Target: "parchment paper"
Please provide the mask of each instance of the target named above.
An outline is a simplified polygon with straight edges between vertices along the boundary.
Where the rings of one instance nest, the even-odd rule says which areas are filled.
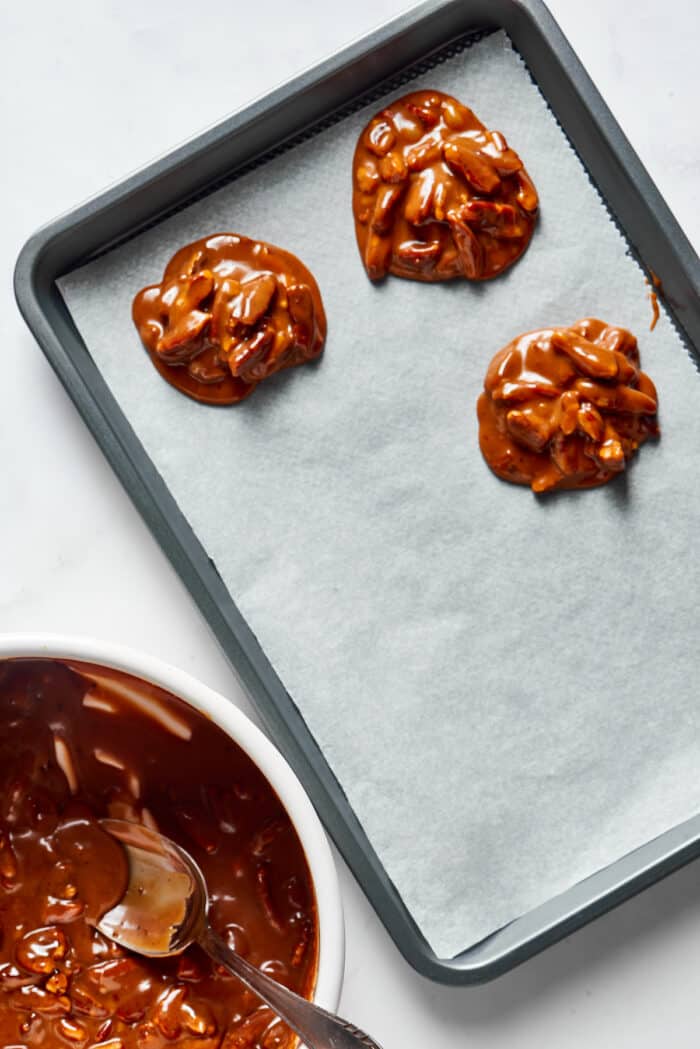
[[[320,745],[403,899],[438,956],[449,957],[696,812],[700,806],[700,704],[697,699],[697,629],[700,418],[699,375],[665,316],[650,335],[651,313],[642,274],[519,59],[499,32],[451,59],[410,85],[453,92],[520,151],[541,195],[541,220],[528,254],[504,276],[481,286],[460,282],[431,286],[391,278],[378,288],[366,280],[356,248],[350,207],[351,159],[357,135],[379,102],[286,153],[61,281],[63,293],[86,343],[138,435],[211,557]],[[478,451],[475,405],[491,355],[518,333],[589,315],[630,328],[640,339],[643,366],[658,384],[663,439],[643,447],[629,473],[606,488],[542,499],[495,478]],[[328,349],[319,364],[288,371],[263,384],[247,402],[225,410],[199,406],[162,382],[143,351],[130,319],[131,296],[144,284],[159,280],[166,261],[181,244],[217,231],[235,231],[274,242],[300,256],[318,278],[329,319]]]

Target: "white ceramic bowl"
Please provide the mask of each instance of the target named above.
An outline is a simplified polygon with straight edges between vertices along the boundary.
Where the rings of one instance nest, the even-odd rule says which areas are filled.
[[[287,810],[304,849],[315,889],[319,931],[319,958],[313,1001],[335,1012],[339,1003],[344,967],[344,928],[342,906],[336,868],[324,830],[301,784],[281,754],[254,724],[228,700],[186,673],[153,657],[129,648],[91,639],[48,634],[0,634],[0,658],[18,657],[55,658],[90,662],[126,672],[168,690],[208,716],[243,749],[267,778]]]

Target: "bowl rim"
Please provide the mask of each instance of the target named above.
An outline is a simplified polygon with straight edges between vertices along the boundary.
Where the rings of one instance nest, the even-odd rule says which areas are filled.
[[[297,832],[307,859],[316,896],[319,942],[316,980],[312,1000],[332,1012],[338,1008],[344,973],[345,953],[345,932],[342,901],[337,870],[327,837],[316,812],[300,781],[276,746],[235,703],[187,672],[157,657],[128,646],[84,636],[37,632],[0,633],[0,659],[21,658],[50,658],[90,662],[128,673],[162,687],[206,714],[241,747],[270,782],[288,813]]]

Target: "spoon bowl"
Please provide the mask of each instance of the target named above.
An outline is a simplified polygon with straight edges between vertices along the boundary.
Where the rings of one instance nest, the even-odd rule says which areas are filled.
[[[122,900],[100,917],[97,927],[104,935],[130,950],[149,957],[165,957],[182,952],[197,939],[200,930],[206,924],[209,902],[205,879],[199,867],[190,855],[172,840],[145,826],[116,819],[104,819],[100,821],[103,829],[123,845],[128,861],[128,881]]]

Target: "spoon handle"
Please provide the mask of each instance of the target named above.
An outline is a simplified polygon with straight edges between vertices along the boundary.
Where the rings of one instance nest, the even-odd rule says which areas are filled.
[[[225,966],[264,1002],[297,1034],[308,1049],[382,1049],[379,1045],[365,1033],[344,1020],[294,993],[251,964],[229,948],[218,934],[207,925],[199,934],[197,938],[200,945],[214,961]]]

